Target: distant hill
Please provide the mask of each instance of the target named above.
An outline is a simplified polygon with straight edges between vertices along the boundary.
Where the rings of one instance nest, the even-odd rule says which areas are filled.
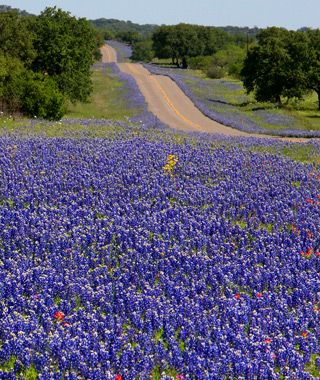
[[[22,15],[23,16],[34,16],[33,14],[26,12],[28,11],[17,9],[19,8],[13,8],[10,6],[4,5],[0,5],[0,13],[2,13],[11,11],[15,11]]]
[[[233,35],[245,35],[249,34],[250,36],[254,37],[263,29],[261,28],[255,27],[251,28],[247,27],[227,26],[223,26],[225,27],[217,27],[217,28],[229,33]]]
[[[126,21],[115,19],[100,18],[95,20],[89,20],[94,27],[98,29],[110,31],[115,34],[127,32],[135,32],[140,34],[146,37],[150,36],[153,32],[159,25],[153,24],[140,24],[134,23],[130,21]],[[227,26],[221,27],[216,27],[233,35],[250,35],[251,37],[255,37],[261,29],[257,27],[251,28],[247,27]],[[0,12],[16,11],[25,16],[33,16],[33,15],[24,10],[22,10],[5,5],[0,5]]]
[[[151,35],[152,33],[158,25],[150,24],[146,24],[142,25],[134,23],[130,21],[125,21],[114,19],[101,18],[96,20],[90,20],[93,26],[99,29],[105,30],[109,30],[116,34],[126,32],[136,32],[141,34],[145,36]]]

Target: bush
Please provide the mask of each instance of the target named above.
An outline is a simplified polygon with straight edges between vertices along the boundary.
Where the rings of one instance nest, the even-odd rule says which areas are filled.
[[[206,73],[207,77],[211,78],[212,79],[218,79],[222,78],[226,76],[226,73],[224,69],[220,67],[215,66],[211,66],[207,71]]]
[[[154,54],[152,50],[152,41],[146,40],[142,41],[134,42],[133,47],[131,59],[134,61],[138,61],[149,62],[153,60]]]
[[[21,100],[23,113],[32,117],[36,116],[37,117],[50,120],[59,120],[64,114],[66,110],[65,105],[65,99],[63,95],[59,90],[53,79],[41,74],[34,75],[29,72],[26,76],[24,86],[24,94]]]
[[[211,64],[212,64],[212,56],[199,56],[195,57],[189,58],[188,65],[190,69],[201,70],[205,72],[209,69]]]
[[[213,64],[218,67],[222,68],[225,72],[232,76],[236,78],[240,78],[240,74],[243,64],[245,56],[246,55],[245,50],[237,46],[231,45],[222,50],[218,51],[213,57]]]
[[[243,67],[243,62],[236,62],[238,63],[234,63],[229,66],[228,74],[233,77],[237,79],[241,79],[241,71]]]

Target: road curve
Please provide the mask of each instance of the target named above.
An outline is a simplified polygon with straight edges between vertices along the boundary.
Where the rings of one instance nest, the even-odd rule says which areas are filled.
[[[113,48],[109,45],[105,44],[100,50],[102,55],[102,62],[105,63],[113,63],[117,62],[117,54],[114,48]]]
[[[272,138],[280,140],[295,142],[305,142],[311,139],[299,138],[291,138],[259,134],[247,133],[221,124],[207,117],[198,109],[173,80],[166,76],[152,74],[140,64],[130,63],[118,63],[120,70],[132,76],[135,80],[148,105],[149,110],[154,114],[165,124],[175,129],[191,132],[199,132],[216,133],[231,136],[243,136],[247,137]],[[117,62],[117,55],[115,49],[106,44],[101,48],[102,56],[102,62],[108,63]]]
[[[176,83],[166,76],[156,75],[152,74],[140,64],[126,63],[121,63],[117,66],[124,72],[133,76],[137,83],[148,104],[150,111],[166,124],[173,128],[185,131],[195,131],[213,133],[219,133],[234,136],[249,136],[249,134],[238,130],[227,127],[210,119],[200,112],[191,101],[176,84]]]

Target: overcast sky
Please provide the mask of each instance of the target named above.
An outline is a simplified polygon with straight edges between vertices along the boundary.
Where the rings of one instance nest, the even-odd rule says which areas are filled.
[[[181,22],[217,26],[231,25],[236,26],[256,26],[260,27],[273,26],[281,26],[291,29],[295,29],[305,26],[316,28],[320,27],[320,0],[3,0],[0,3],[26,10],[32,13],[38,14],[46,7],[55,5],[79,17],[85,17],[90,19],[105,18],[113,18],[140,23],[167,24],[175,24]]]

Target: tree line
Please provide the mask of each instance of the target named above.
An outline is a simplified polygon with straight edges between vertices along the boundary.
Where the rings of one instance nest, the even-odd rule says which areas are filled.
[[[99,47],[102,43],[100,37],[88,21],[83,18],[79,19],[60,9],[55,7],[47,8],[38,16],[26,16],[16,11],[0,12],[0,110],[12,113],[18,112],[33,117],[38,117],[55,120],[59,119],[66,113],[66,106],[68,102],[87,101],[92,90],[91,75],[91,65],[100,57]]]
[[[280,104],[294,98],[300,99],[309,92],[314,91],[318,96],[318,102],[320,111],[320,29],[302,28],[296,31],[291,31],[284,28],[274,27],[263,29],[239,29],[229,27],[228,31],[219,28],[185,24],[169,26],[161,26],[155,29],[150,39],[137,40],[132,42],[133,48],[132,60],[150,61],[155,57],[159,59],[170,59],[172,65],[183,68],[201,69],[208,77],[217,78],[228,76],[242,79],[244,86],[248,93],[253,92],[257,101],[266,101]]]
[[[171,60],[171,64],[181,68],[190,68],[203,70],[209,77],[218,78],[228,74],[238,77],[241,69],[241,63],[243,62],[246,50],[246,46],[254,40],[254,33],[248,35],[240,29],[234,28],[232,33],[222,28],[185,24],[182,23],[177,25],[161,26],[154,30],[150,38],[137,40],[132,43],[133,50],[132,59],[138,61],[150,61],[155,57],[159,59],[167,59]]]

